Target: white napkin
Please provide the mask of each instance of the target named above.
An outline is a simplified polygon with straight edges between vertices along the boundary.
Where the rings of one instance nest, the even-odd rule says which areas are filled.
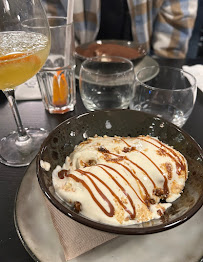
[[[183,69],[184,70],[189,73],[190,73],[196,78],[197,84],[197,85],[202,92],[203,92],[203,65],[199,64],[195,64],[197,65],[189,66],[185,65],[182,67]]]
[[[38,84],[36,77],[37,76],[34,76],[26,82],[16,87],[15,92],[15,96],[16,100],[37,100],[41,99],[41,95]]]

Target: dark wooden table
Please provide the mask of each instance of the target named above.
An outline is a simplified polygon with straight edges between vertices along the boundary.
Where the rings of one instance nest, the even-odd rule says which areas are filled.
[[[26,251],[18,237],[15,229],[13,216],[14,210],[15,196],[25,172],[26,167],[16,168],[8,167],[0,164],[0,262],[29,262],[33,261],[32,259]],[[18,102],[19,109],[24,126],[33,127],[41,127],[51,131],[59,124],[66,119],[75,115],[78,115],[86,111],[77,92],[77,103],[74,112],[70,112],[63,115],[52,115],[45,111],[41,101],[32,101]],[[183,128],[186,131],[203,147],[203,94],[199,89],[198,91],[197,100],[192,114]],[[1,95],[0,100],[0,138],[6,135],[16,128],[12,114],[7,102]],[[159,64],[180,67],[184,64],[190,65],[199,63],[203,64],[203,60],[164,60],[158,60]],[[195,260],[190,262],[196,262]]]

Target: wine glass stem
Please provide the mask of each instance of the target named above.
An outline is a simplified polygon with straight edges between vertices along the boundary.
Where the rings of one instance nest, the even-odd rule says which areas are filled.
[[[24,127],[23,126],[20,116],[17,106],[16,100],[15,99],[14,90],[10,90],[8,91],[3,91],[7,98],[9,103],[12,110],[13,115],[17,126],[17,131],[19,136],[19,140],[21,140],[23,138],[24,141],[29,138]]]

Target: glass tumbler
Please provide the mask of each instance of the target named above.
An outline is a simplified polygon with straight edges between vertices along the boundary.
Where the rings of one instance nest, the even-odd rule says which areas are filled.
[[[129,60],[121,57],[111,56],[101,56],[85,60],[82,64],[80,70],[79,84],[81,97],[84,104],[87,109],[91,111],[97,110],[110,109],[126,109],[129,105],[132,98],[135,79],[134,68],[133,63]]]
[[[177,68],[170,67],[164,66],[152,66],[148,67],[144,67],[136,73],[136,81],[134,93],[133,98],[130,105],[130,109],[142,111],[156,115],[165,119],[180,127],[184,125],[191,113],[193,109],[196,99],[197,89],[196,80],[194,76],[181,69]]]
[[[67,22],[67,17],[62,17],[53,16],[48,18],[51,35],[51,46],[50,53],[43,68],[37,73],[37,78],[40,90],[42,96],[42,100],[47,111],[52,114],[63,114],[70,111],[73,111],[76,102],[75,81],[75,60],[74,53],[75,47],[74,32],[73,23],[69,24]]]

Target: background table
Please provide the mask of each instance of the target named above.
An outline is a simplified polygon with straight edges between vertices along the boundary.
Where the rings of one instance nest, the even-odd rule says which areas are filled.
[[[16,168],[8,167],[0,164],[0,261],[5,262],[29,262],[33,261],[22,245],[17,235],[13,218],[15,197],[26,169],[26,167]],[[45,111],[42,101],[30,101],[18,102],[19,109],[24,126],[33,127],[41,127],[50,131],[63,121],[70,117],[86,112],[86,110],[82,104],[78,91],[77,94],[77,103],[74,112],[69,112],[63,115],[52,115]],[[189,133],[200,145],[203,149],[203,94],[199,89],[198,91],[197,100],[193,112],[184,127],[182,128]],[[11,131],[16,129],[15,123],[10,109],[6,99],[0,99],[0,138],[6,135]],[[191,64],[203,63],[203,60],[169,60],[161,59],[156,61],[160,63],[158,64],[180,67],[184,64],[193,65]],[[198,261],[190,261],[194,262]]]

